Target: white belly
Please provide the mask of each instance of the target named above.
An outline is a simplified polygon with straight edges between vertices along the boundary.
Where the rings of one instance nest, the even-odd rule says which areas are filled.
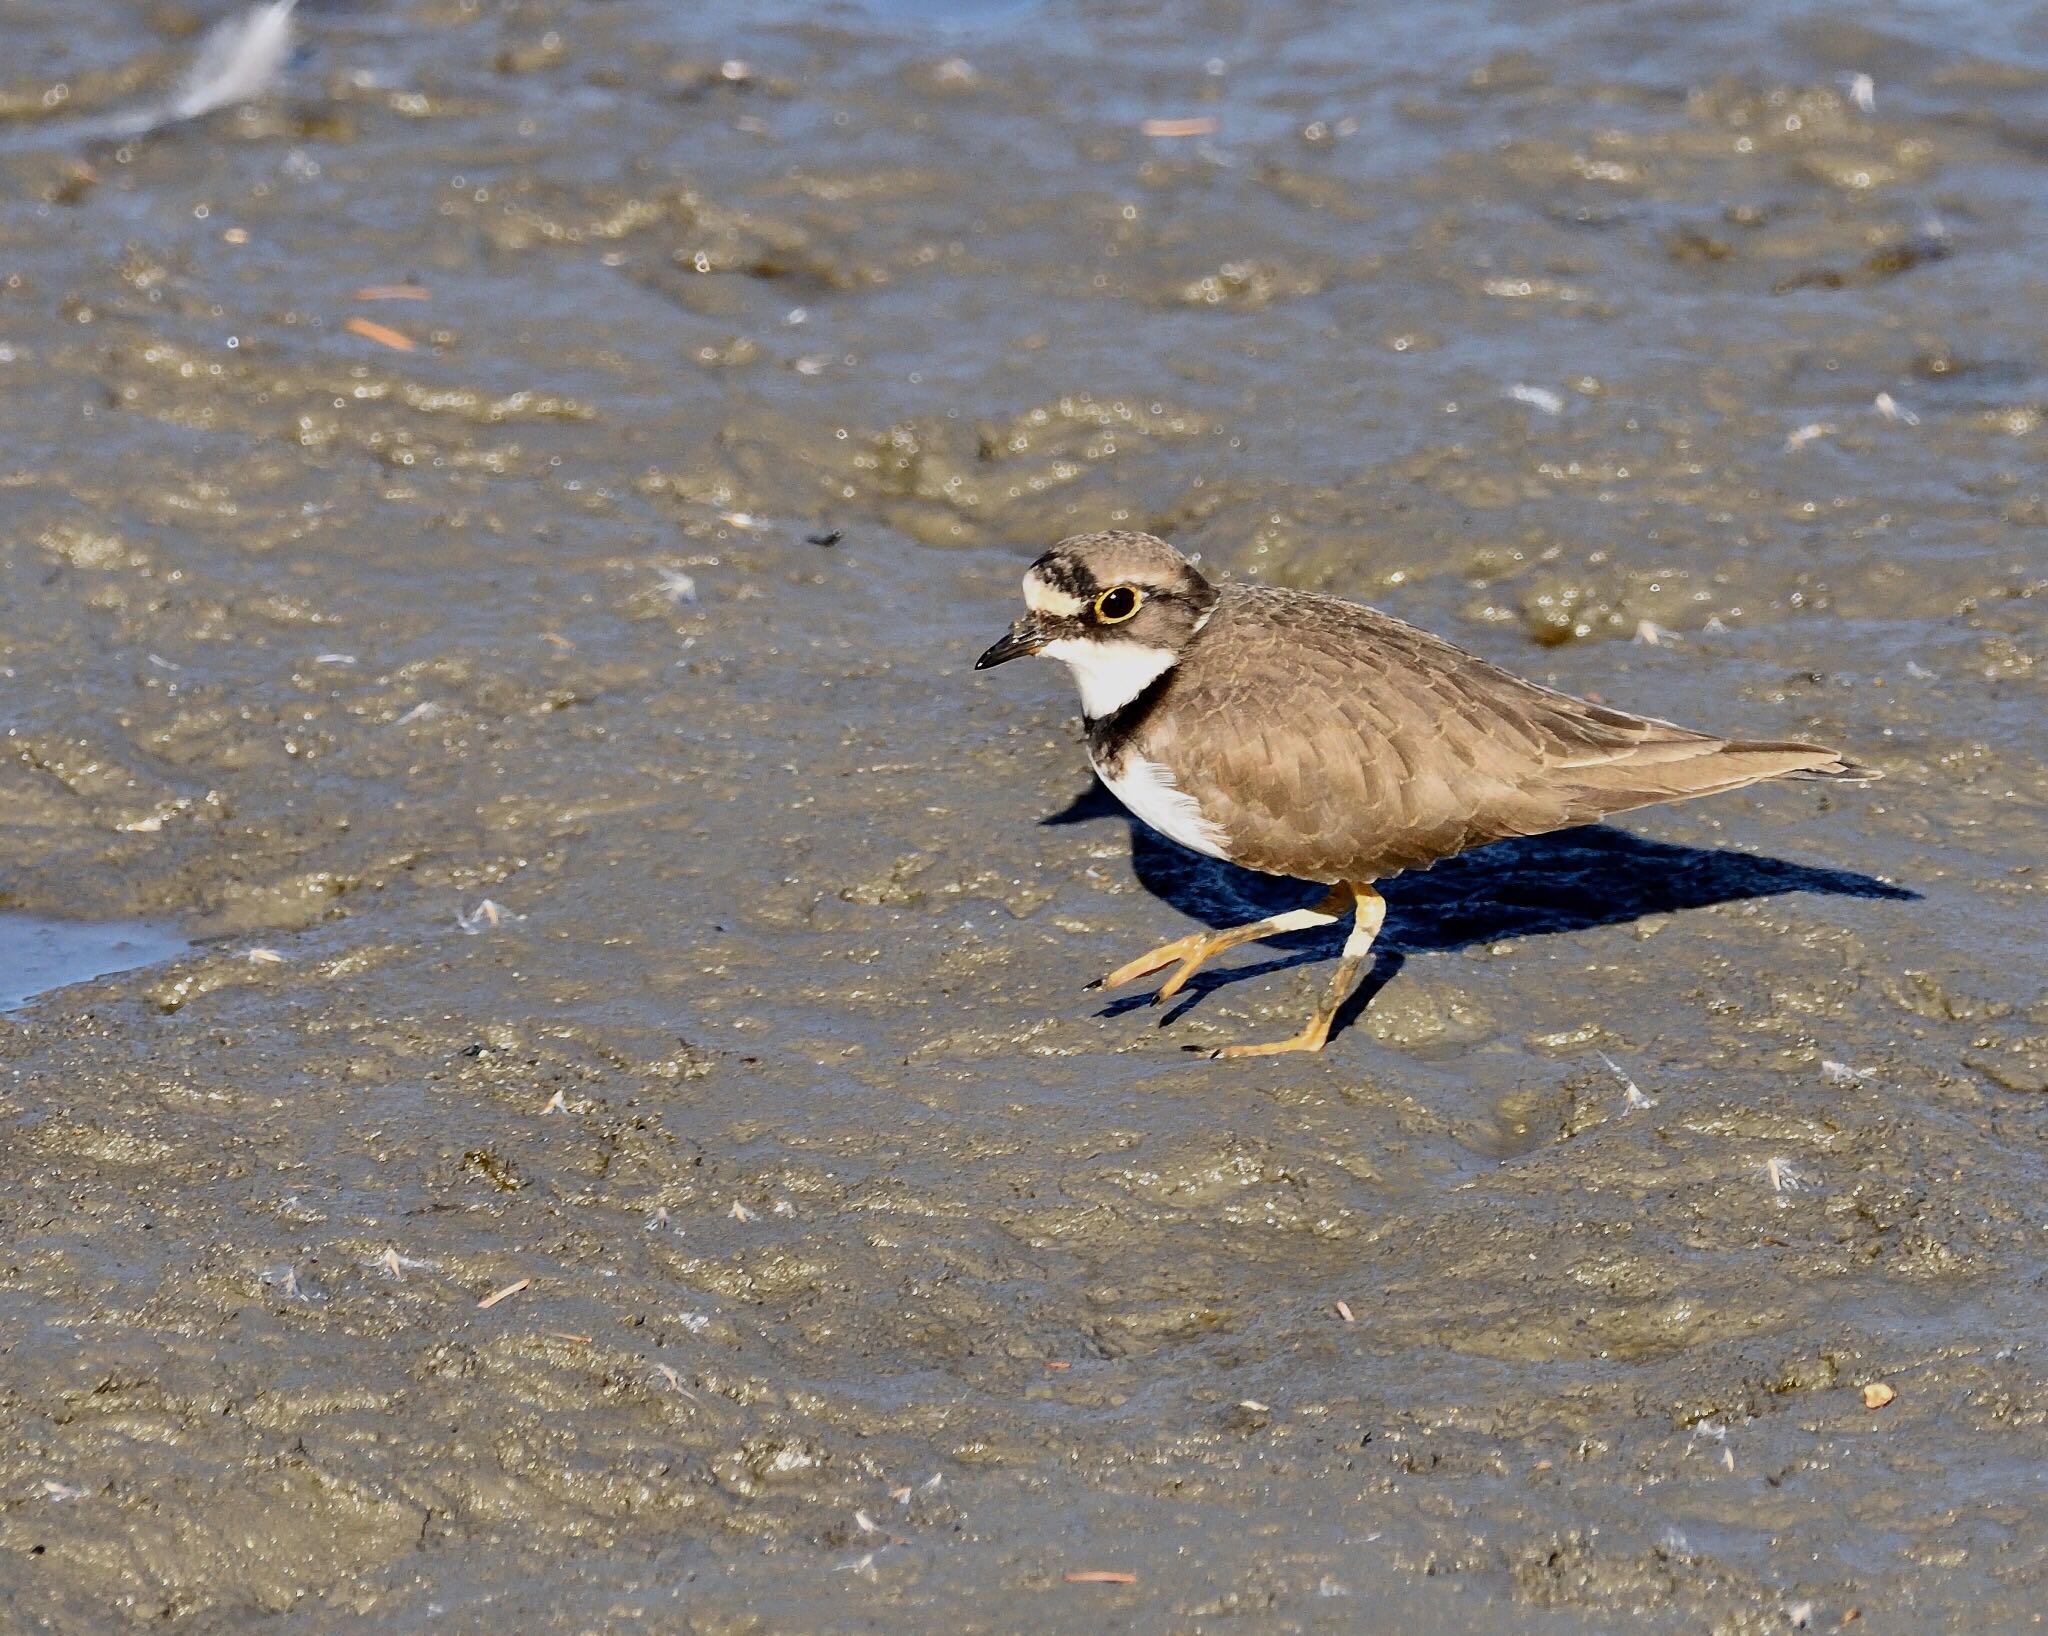
[[[1125,757],[1120,775],[1113,777],[1099,764],[1095,768],[1105,785],[1129,811],[1153,829],[1189,849],[1220,859],[1227,857],[1222,829],[1203,817],[1195,798],[1180,790],[1168,769],[1131,753]]]

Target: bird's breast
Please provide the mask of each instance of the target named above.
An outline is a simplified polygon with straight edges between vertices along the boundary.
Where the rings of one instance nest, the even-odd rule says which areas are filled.
[[[1218,859],[1228,859],[1227,839],[1221,826],[1205,817],[1196,798],[1182,787],[1166,765],[1148,759],[1128,745],[1112,759],[1090,759],[1103,783],[1130,812],[1153,829],[1185,847]]]

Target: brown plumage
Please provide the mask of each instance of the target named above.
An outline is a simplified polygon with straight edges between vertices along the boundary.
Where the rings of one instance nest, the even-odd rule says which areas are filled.
[[[1225,856],[1248,868],[1327,883],[1369,883],[1499,839],[1545,833],[1647,805],[1711,794],[1778,777],[1868,778],[1875,775],[1823,747],[1800,743],[1734,741],[1600,705],[1526,681],[1433,635],[1371,608],[1312,593],[1225,584],[1209,619],[1125,723],[1111,717],[1099,762],[1111,775],[1134,754],[1165,768],[1225,837]]]
[[[1793,742],[1732,740],[1622,711],[1532,683],[1386,613],[1323,595],[1251,585],[1213,585],[1171,545],[1146,534],[1104,533],[1065,540],[1041,557],[1024,578],[1028,613],[976,663],[980,669],[1040,651],[1068,662],[1081,687],[1091,760],[1102,779],[1138,816],[1183,843],[1249,868],[1332,885],[1323,903],[1243,927],[1181,938],[1123,966],[1103,981],[1111,986],[1177,963],[1156,998],[1170,997],[1213,954],[1249,940],[1330,922],[1355,907],[1357,919],[1325,1001],[1298,1036],[1274,1044],[1224,1047],[1224,1056],[1321,1049],[1338,1005],[1361,969],[1385,910],[1372,882],[1499,839],[1540,834],[1647,805],[1707,795],[1778,777],[1860,780],[1879,776],[1825,747]]]

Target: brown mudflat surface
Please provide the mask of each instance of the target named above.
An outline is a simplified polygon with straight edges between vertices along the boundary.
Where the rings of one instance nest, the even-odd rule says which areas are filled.
[[[0,1026],[0,1626],[29,1631],[1534,1631],[2026,1630],[2048,1604],[2044,970],[2048,45],[2009,17],[1902,4],[1354,9],[1320,4],[816,9],[586,0],[312,5],[278,94],[118,149],[84,131],[174,79],[210,12],[36,0],[10,8],[0,106],[0,903],[17,914],[177,927],[184,952],[35,999]],[[1212,1065],[1176,1048],[1290,1031],[1322,981],[1327,938],[1245,950],[1159,1015],[1080,984],[1154,942],[1287,900],[1292,889],[1198,864],[1089,801],[1068,683],[1054,668],[967,669],[1014,612],[1021,565],[1060,534],[1149,527],[1226,572],[1370,599],[1545,680],[1713,729],[1833,742],[1888,773],[1872,788],[1774,787],[1481,856],[1394,884],[1383,985],[1320,1058]]]

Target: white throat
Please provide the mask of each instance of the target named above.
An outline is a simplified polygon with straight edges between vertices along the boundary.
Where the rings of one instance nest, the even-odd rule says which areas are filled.
[[[1176,662],[1176,655],[1169,650],[1111,638],[1065,638],[1048,644],[1040,651],[1067,664],[1077,683],[1085,716],[1092,720],[1109,716],[1131,702]]]

